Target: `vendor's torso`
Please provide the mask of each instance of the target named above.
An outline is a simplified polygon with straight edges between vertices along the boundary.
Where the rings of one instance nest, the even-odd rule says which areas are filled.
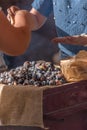
[[[58,36],[76,35],[84,33],[87,33],[87,0],[53,0],[54,15],[56,27],[57,28]],[[74,51],[75,53],[75,54],[80,50],[86,49],[87,51],[87,48],[82,46],[74,46],[62,44],[62,45],[60,44],[59,46],[61,50],[65,51],[66,52],[67,50],[67,54],[72,55],[70,56],[74,55]]]

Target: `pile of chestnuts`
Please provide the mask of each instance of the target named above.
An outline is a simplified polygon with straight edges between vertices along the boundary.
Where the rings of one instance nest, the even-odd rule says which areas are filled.
[[[39,86],[54,85],[58,85],[56,86],[66,83],[66,81],[61,71],[61,69],[59,65],[56,65],[50,62],[42,61],[25,61],[23,65],[15,68],[8,71],[6,71],[2,73],[0,73],[0,82],[1,84],[12,85],[28,85]]]

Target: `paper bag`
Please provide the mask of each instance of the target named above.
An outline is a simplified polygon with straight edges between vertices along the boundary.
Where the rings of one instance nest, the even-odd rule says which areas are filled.
[[[65,77],[68,82],[74,82],[83,80],[87,80],[87,51],[80,51],[77,55],[69,59],[61,60],[60,64],[61,66],[62,73],[63,73]]]

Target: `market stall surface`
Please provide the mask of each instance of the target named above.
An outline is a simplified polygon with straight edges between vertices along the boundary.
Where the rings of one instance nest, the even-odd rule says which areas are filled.
[[[66,112],[66,109],[63,110],[65,110],[61,115],[60,112],[60,111],[55,111],[58,112],[60,113],[57,113],[52,115],[49,115],[53,113],[51,113],[51,108],[53,109],[57,107],[58,107],[58,102],[60,102],[62,100],[62,96],[64,93],[65,92],[60,88],[58,88],[58,92],[60,89],[62,90],[62,95],[59,96],[60,95],[53,96],[50,97],[50,95],[54,92],[52,91],[57,92],[57,87],[53,90],[52,88],[49,92],[48,90],[44,92],[44,97],[45,97],[43,101],[44,105],[43,104],[44,114],[44,121],[45,127],[49,129],[50,130],[87,130],[87,101],[86,103],[87,97],[87,92],[86,94],[87,88],[87,81],[83,81],[85,82],[81,82],[78,84],[68,85],[67,87],[68,91],[66,92],[69,92],[69,87],[74,88],[74,97],[72,97],[70,99],[72,98],[72,100],[69,100],[68,96],[72,95],[71,94],[71,90],[68,94],[70,95],[66,95],[67,100],[70,101],[74,100],[72,101],[74,102],[70,102],[71,104],[81,102],[80,107],[79,106],[76,108],[72,107],[72,109],[67,109],[70,111]],[[55,35],[56,37],[55,29],[53,25],[53,19],[52,16],[50,22],[48,21],[43,28],[35,32],[33,32],[32,37],[31,44],[27,51],[21,56],[15,57],[11,57],[7,56],[7,60],[9,61],[10,68],[11,68],[22,65],[26,60],[40,60],[53,61],[53,56],[57,53],[58,49],[57,50],[57,45],[53,45],[50,41]],[[43,129],[38,127],[18,126],[0,126],[0,130],[41,130]],[[1,4],[6,7],[9,7],[9,5],[14,4],[16,4],[20,6],[21,8],[28,8],[33,0],[28,0],[22,1],[24,0],[20,0],[15,3],[15,1],[8,1],[11,2],[6,4],[6,1],[2,1],[2,3],[0,3]],[[75,93],[75,91],[77,92],[73,85],[79,86],[78,92],[80,92],[81,95],[79,95],[79,93]],[[50,31],[50,27],[52,30],[54,31]],[[47,95],[49,95],[48,98],[47,97],[46,99]],[[63,116],[64,112],[66,114]],[[61,107],[63,107],[62,105],[61,103]],[[49,27],[48,25],[49,22]],[[36,44],[35,42],[36,40]],[[82,94],[81,92],[82,90]],[[64,103],[63,105],[65,105]],[[24,6],[25,4],[25,7]],[[43,49],[44,48],[46,49]],[[61,100],[60,99],[61,97]],[[57,100],[54,100],[55,99]],[[50,110],[50,113],[49,112]],[[60,119],[59,117],[60,116]]]

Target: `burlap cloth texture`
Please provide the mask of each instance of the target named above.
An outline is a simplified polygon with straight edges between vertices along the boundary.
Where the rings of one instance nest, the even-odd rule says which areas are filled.
[[[0,85],[0,125],[4,126],[11,125],[16,126],[14,125],[19,126],[29,126],[42,127],[42,129],[44,125],[43,124],[43,104],[42,100],[43,96],[43,89],[39,87],[37,88],[38,87],[20,86],[12,86],[4,85]]]

